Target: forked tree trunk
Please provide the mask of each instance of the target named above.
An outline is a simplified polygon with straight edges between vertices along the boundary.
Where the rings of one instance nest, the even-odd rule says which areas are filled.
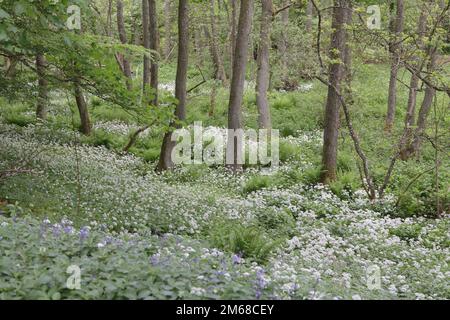
[[[329,69],[329,80],[328,93],[325,111],[325,124],[323,142],[322,169],[321,181],[327,184],[336,179],[337,163],[337,154],[339,127],[339,114],[340,106],[339,95],[341,91],[341,83],[345,73],[343,63],[345,59],[346,37],[345,25],[347,18],[347,10],[349,10],[349,0],[335,0],[333,10],[332,25],[331,46],[329,55],[332,61],[337,61],[330,64]]]
[[[186,117],[187,84],[188,53],[189,51],[189,35],[188,28],[189,30],[188,9],[188,0],[179,0],[178,21],[178,55],[176,79],[175,96],[178,100],[178,104],[175,111],[175,115],[176,119],[183,121]],[[164,137],[159,160],[156,170],[161,171],[173,168],[174,164],[171,154],[176,142],[172,141],[172,132],[167,132]]]
[[[37,118],[44,120],[47,118],[48,93],[48,83],[45,77],[46,60],[44,54],[38,53],[36,57],[36,67],[38,79],[38,92],[37,103],[36,114]]]
[[[404,17],[404,7],[403,0],[396,0],[396,13],[395,18],[391,16],[390,27],[390,31],[395,34],[391,43],[390,42],[391,62],[391,66],[389,87],[388,94],[388,104],[386,120],[385,125],[385,130],[389,132],[391,131],[394,121],[395,117],[397,94],[397,78],[398,72],[400,65],[400,50],[401,46],[398,42],[400,41],[400,36],[403,31]],[[392,0],[391,5],[391,15],[393,12],[394,0]]]
[[[149,34],[150,38],[149,41],[150,49],[154,51],[154,53],[159,53],[159,33],[157,15],[157,9],[155,0],[149,0],[149,25],[150,29]],[[158,74],[159,70],[158,61],[158,57],[154,56],[151,62],[150,73],[151,74],[150,85],[152,87],[154,96],[152,100],[152,104],[157,107],[158,103]]]
[[[256,99],[258,110],[258,124],[260,129],[267,129],[271,128],[271,119],[269,103],[267,93],[269,89],[270,77],[270,40],[271,24],[273,12],[272,5],[272,0],[262,0],[262,10],[260,32],[260,39],[259,50],[257,60],[258,68],[256,86]]]
[[[150,49],[150,37],[149,32],[150,34],[149,23],[149,0],[142,0],[142,17],[143,39],[143,44],[145,49]],[[144,55],[143,64],[143,92],[146,93],[145,87],[150,84],[150,58],[146,55]]]
[[[123,8],[123,3],[121,0],[117,0],[117,21],[119,37],[122,44],[126,45],[128,42],[124,23]],[[123,73],[127,79],[126,83],[129,90],[131,90],[132,86],[131,78],[132,78],[131,66],[129,61],[126,56],[123,56],[121,60],[122,60]]]
[[[415,154],[417,155],[419,154],[422,140],[426,127],[426,121],[431,108],[436,91],[432,86],[426,85],[424,96],[419,112],[415,131],[414,132],[414,137],[412,142],[408,149],[407,155],[405,155],[405,158],[408,158]],[[431,74],[434,70],[436,65],[438,55],[436,47],[431,53],[429,65],[428,64],[427,72]]]
[[[422,62],[420,58],[416,57],[415,59],[416,61],[415,65],[418,72],[412,73],[409,88],[409,94],[407,106],[407,111],[405,119],[405,123],[407,127],[411,127],[415,121],[415,113],[417,94],[418,87],[419,83],[419,79],[418,75],[421,71]],[[419,50],[423,50],[423,40],[424,34],[426,30],[427,18],[427,9],[425,4],[421,13],[419,19],[417,31],[418,37],[419,35],[418,42]]]
[[[253,0],[242,0],[241,2],[238,26],[233,65],[233,72],[230,89],[229,109],[228,118],[228,128],[233,130],[242,129],[242,106],[246,68],[248,57],[249,35],[251,30],[253,11]],[[238,140],[229,136],[227,143],[227,161],[231,169],[235,172],[242,170],[242,165],[238,163],[239,154],[241,150],[238,150],[236,141]]]

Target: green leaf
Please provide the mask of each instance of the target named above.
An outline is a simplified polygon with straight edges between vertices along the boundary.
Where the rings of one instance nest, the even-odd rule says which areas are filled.
[[[24,7],[21,2],[20,2],[16,3],[16,4],[14,8],[14,11],[16,15],[20,15],[24,13],[25,11]]]
[[[5,41],[9,39],[8,35],[2,30],[0,30],[0,41]]]
[[[10,16],[7,12],[0,8],[0,19],[9,18]]]

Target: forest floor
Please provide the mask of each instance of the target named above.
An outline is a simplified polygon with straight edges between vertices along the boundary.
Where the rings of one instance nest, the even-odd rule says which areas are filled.
[[[273,128],[280,130],[280,167],[276,170],[248,166],[242,175],[233,175],[222,167],[186,166],[161,174],[154,173],[155,161],[159,154],[162,131],[146,130],[126,155],[120,152],[132,131],[142,125],[129,113],[91,100],[94,132],[90,137],[82,137],[67,120],[74,109],[60,93],[54,92],[52,113],[48,123],[34,121],[33,106],[0,102],[5,106],[0,117],[0,167],[25,171],[0,180],[0,298],[86,298],[175,299],[179,298],[300,299],[450,299],[450,216],[445,212],[438,219],[435,215],[436,192],[435,175],[425,174],[408,188],[408,183],[434,165],[437,157],[431,144],[424,144],[420,162],[415,159],[397,164],[388,194],[382,201],[370,202],[361,187],[350,136],[343,128],[340,140],[338,180],[328,187],[319,183],[323,104],[327,90],[317,82],[307,82],[294,92],[271,92]],[[387,89],[378,85],[389,82],[387,68],[383,66],[363,65],[355,75],[353,118],[377,179],[382,179],[396,140],[400,134],[404,111],[398,107],[396,128],[390,137],[383,130]],[[203,120],[204,125],[220,130],[226,123],[226,90],[219,89],[214,117],[208,118],[209,87],[205,86],[192,93],[189,104],[188,122]],[[448,159],[442,154],[438,200],[446,204],[449,180]],[[254,94],[249,89],[245,96],[244,121],[248,127],[256,127]],[[81,271],[81,288],[72,290],[67,288],[68,266],[78,266]],[[439,118],[439,111],[446,102],[438,97],[436,109],[430,120],[442,132],[448,125],[448,118]],[[399,91],[399,105],[406,105],[407,89]],[[197,83],[194,74],[190,82]],[[164,88],[172,89],[168,81]]]

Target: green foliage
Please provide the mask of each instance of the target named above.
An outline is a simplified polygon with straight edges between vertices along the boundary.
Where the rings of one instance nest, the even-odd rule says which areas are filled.
[[[209,231],[208,238],[212,245],[226,251],[234,253],[258,262],[266,262],[272,250],[274,250],[277,243],[267,237],[263,230],[254,226],[245,226],[232,220],[222,220],[214,223],[213,227]]]
[[[246,182],[243,188],[243,190],[244,194],[249,193],[266,188],[269,188],[273,183],[273,178],[269,176],[262,176],[258,175],[251,178]]]
[[[302,153],[302,151],[300,147],[287,142],[280,142],[279,147],[279,157],[280,161],[285,162],[291,161],[294,160],[298,160]]]
[[[421,232],[422,228],[421,224],[417,224],[407,225],[406,224],[395,228],[393,228],[389,230],[390,234],[393,235],[398,236],[400,239],[405,240],[413,240],[418,238]]]

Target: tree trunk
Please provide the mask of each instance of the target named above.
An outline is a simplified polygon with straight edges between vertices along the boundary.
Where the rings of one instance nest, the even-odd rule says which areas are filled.
[[[288,48],[288,34],[287,36],[289,25],[289,7],[281,12],[281,22],[283,31],[281,37],[279,45],[279,50],[281,61],[281,79],[285,84],[288,80],[288,58],[287,54]],[[283,0],[283,7],[284,7],[290,4],[290,0]]]
[[[345,71],[342,63],[345,59],[346,35],[345,25],[347,18],[347,11],[349,8],[349,0],[335,0],[334,4],[332,22],[331,48],[329,53],[331,60],[336,61],[330,64],[329,69],[329,80],[328,93],[325,111],[325,122],[323,142],[323,152],[322,159],[323,171],[321,177],[322,183],[329,183],[336,179],[337,163],[337,152],[339,128],[339,115],[340,105],[339,96],[341,89],[341,84]]]
[[[36,65],[38,80],[38,90],[37,105],[36,114],[37,118],[44,120],[47,119],[47,115],[48,93],[48,83],[45,77],[46,60],[44,54],[38,53],[36,57]]]
[[[183,121],[186,117],[187,84],[188,53],[189,51],[189,33],[188,0],[179,0],[178,23],[178,55],[176,79],[175,96],[178,102],[175,112],[176,119]],[[174,165],[171,155],[176,142],[172,141],[172,132],[167,132],[164,137],[159,160],[156,170],[161,171],[172,168]],[[175,127],[177,126],[173,125],[171,126]]]
[[[249,37],[251,30],[253,11],[253,0],[242,0],[241,2],[238,26],[236,42],[234,54],[233,69],[230,91],[228,122],[228,128],[233,130],[242,129],[242,106],[246,68],[248,55]],[[238,159],[243,157],[237,147],[236,138],[229,135],[227,143],[227,163],[233,172],[242,171],[242,165],[238,163]]]
[[[312,30],[312,19],[313,9],[313,5],[311,0],[309,0],[307,1],[306,14],[306,22],[305,24],[306,30],[309,34]]]
[[[80,85],[77,79],[74,84],[75,90],[75,96],[80,118],[81,126],[80,130],[83,134],[88,135],[90,135],[91,131],[91,125],[88,111],[86,102]]]
[[[214,78],[221,81],[224,86],[228,85],[227,84],[227,79],[221,57],[218,47],[217,41],[218,37],[216,29],[216,18],[214,6],[215,6],[215,0],[210,0],[210,18],[211,32],[210,43],[211,53],[213,61],[214,67]]]
[[[106,28],[107,36],[110,37],[112,36],[112,0],[109,0],[108,3],[107,17],[106,24]]]
[[[390,25],[390,31],[395,34],[393,39],[389,46],[391,54],[391,66],[389,87],[388,96],[388,104],[386,120],[385,125],[385,130],[390,133],[394,122],[396,106],[397,90],[397,78],[398,72],[400,65],[400,45],[396,42],[400,42],[400,36],[403,31],[404,17],[404,7],[403,0],[397,0],[396,2],[397,4],[395,20],[391,15]],[[394,3],[392,0],[391,5],[391,13],[392,15]]]
[[[345,86],[343,92],[348,105],[353,105],[352,89],[351,84],[353,79],[352,74],[352,56],[351,45],[349,37],[346,32],[346,40],[344,54],[344,72]],[[345,17],[345,24],[351,27],[353,18],[352,4],[350,1],[349,5],[349,9],[345,11],[346,16]]]
[[[169,56],[172,48],[171,29],[171,0],[164,0],[164,35],[165,39],[164,46],[164,54],[166,60]]]
[[[142,0],[142,16],[143,38],[143,44],[145,49],[150,49],[150,34],[149,36],[150,31],[149,24],[150,24],[149,17],[149,0]],[[144,55],[143,66],[143,92],[146,93],[146,86],[150,84],[150,58],[146,55]]]
[[[408,128],[413,125],[415,121],[415,113],[417,93],[419,81],[418,73],[422,72],[421,67],[422,63],[419,57],[415,57],[416,63],[417,73],[412,73],[411,77],[409,89],[409,94],[407,106],[407,113],[405,119],[405,123]],[[427,15],[426,5],[423,9],[420,14],[419,21],[417,31],[419,37],[418,42],[419,50],[423,50],[423,37],[426,30]]]
[[[426,122],[436,91],[432,86],[426,85],[424,97],[419,112],[415,131],[413,140],[411,144],[407,149],[403,156],[405,160],[414,154],[419,155],[422,140],[422,136],[425,131],[426,127]],[[434,71],[436,64],[438,55],[437,48],[433,48],[431,54],[430,61],[428,66],[427,71],[430,75]]]
[[[159,32],[157,18],[157,9],[155,0],[149,0],[149,15],[150,23],[149,21],[150,31],[150,49],[154,51],[155,53],[159,52]],[[154,96],[152,100],[152,104],[157,107],[158,103],[158,73],[159,69],[158,64],[158,57],[154,56],[153,57],[150,70],[151,75],[150,84],[154,91]]]
[[[238,11],[237,6],[236,0],[230,0],[231,4],[232,11],[231,18],[231,25],[230,46],[230,66],[231,66],[229,75],[231,80],[232,76],[232,71],[233,65],[234,55],[236,40],[236,31],[237,9]]]
[[[272,5],[272,0],[262,0],[262,10],[260,32],[260,39],[259,50],[257,60],[258,66],[256,88],[256,99],[258,110],[258,124],[260,129],[267,129],[271,128],[271,120],[269,103],[267,95],[270,79],[270,40],[271,24],[273,12]]]
[[[117,21],[119,37],[122,44],[128,44],[126,32],[124,23],[123,8],[123,3],[121,0],[117,0]],[[132,88],[132,84],[131,80],[132,76],[131,67],[129,62],[125,55],[122,58],[122,62],[123,72],[127,79],[126,84],[128,89],[131,90]]]

